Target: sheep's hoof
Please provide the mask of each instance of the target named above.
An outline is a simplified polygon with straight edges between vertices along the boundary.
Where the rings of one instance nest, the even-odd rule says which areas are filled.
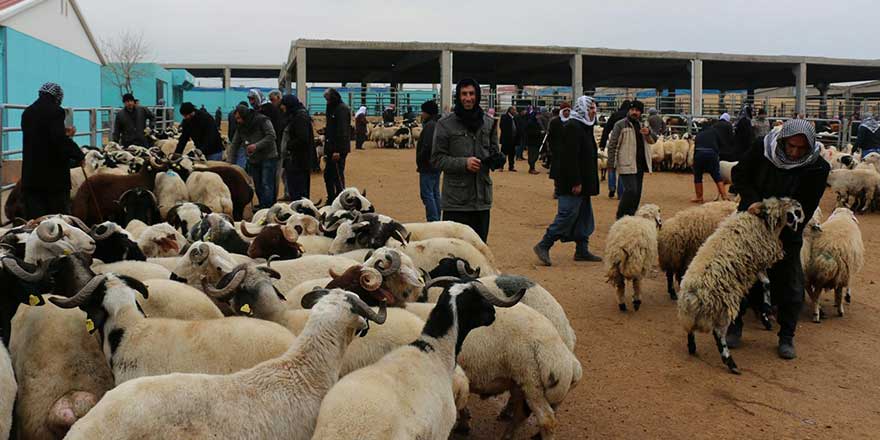
[[[640,301],[642,300],[634,300],[633,303],[634,310],[637,311],[639,310],[642,302]]]
[[[620,304],[619,305],[619,310],[622,312],[626,312],[627,310],[627,308],[626,304],[622,303]]]
[[[723,360],[726,365],[731,373],[736,375],[740,375],[741,373],[738,367],[732,358],[733,357],[729,357],[725,359],[723,359]]]
[[[773,327],[772,323],[769,318],[768,314],[762,312],[761,317],[761,321],[766,330],[772,330]]]
[[[851,304],[851,295],[849,289],[848,289],[844,297],[845,300],[847,304]]]
[[[676,292],[673,290],[668,292],[671,300],[677,301],[678,297]]]
[[[821,323],[821,317],[818,315],[814,315],[813,318],[812,322],[817,324]]]
[[[838,317],[843,317],[844,315],[844,314],[843,310],[839,310],[838,313]]]

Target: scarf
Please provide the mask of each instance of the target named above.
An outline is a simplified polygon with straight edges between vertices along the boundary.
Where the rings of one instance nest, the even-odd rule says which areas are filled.
[[[752,111],[750,106],[748,105],[744,105],[741,110],[737,117],[736,124],[737,124],[741,123],[739,122],[745,119],[750,121],[752,117]]]
[[[780,169],[788,170],[811,164],[820,157],[821,149],[820,145],[815,141],[816,137],[815,130],[810,122],[802,119],[793,119],[785,122],[780,130],[771,131],[764,139],[764,156],[775,166]],[[808,143],[813,146],[812,151],[808,154],[797,160],[793,160],[786,155],[784,149],[784,142],[780,143],[779,140],[784,140],[796,135],[804,135]]]
[[[249,99],[253,97],[256,97],[259,103],[258,107],[268,102],[268,100],[263,96],[262,92],[258,89],[250,89],[247,95]]]
[[[64,94],[62,88],[57,84],[52,82],[48,82],[40,86],[39,93],[45,93],[49,95],[53,98],[57,105],[61,105],[63,100]]]
[[[586,119],[589,117],[589,111],[593,104],[593,99],[587,96],[582,96],[577,99],[568,119],[576,120],[588,126],[592,126],[597,121],[595,116],[590,120]],[[563,119],[564,123],[567,119]],[[560,117],[562,114],[560,111]]]
[[[355,118],[362,114],[366,115],[367,110],[366,106],[360,106],[358,110],[357,110],[355,114]]]
[[[454,113],[470,132],[475,133],[479,131],[482,127],[484,122],[483,118],[484,114],[479,104],[481,97],[480,86],[474,79],[466,78],[459,81],[456,86],[455,97]],[[465,109],[460,100],[460,90],[466,86],[473,86],[475,89],[475,104],[473,108],[469,110]]]
[[[877,132],[878,129],[880,129],[880,123],[873,116],[872,112],[866,112],[860,126],[865,127],[873,133]]]

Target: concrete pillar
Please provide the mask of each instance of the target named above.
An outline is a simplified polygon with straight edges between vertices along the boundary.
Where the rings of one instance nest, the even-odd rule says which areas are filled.
[[[360,100],[360,106],[367,106],[366,100],[367,98],[367,94],[368,84],[363,82],[362,82],[360,86],[361,87]]]
[[[571,56],[570,65],[572,78],[571,80],[573,96],[571,101],[575,101],[584,94],[583,83],[583,58],[579,52]]]
[[[725,102],[726,94],[726,90],[720,88],[718,98],[719,114],[722,113],[727,112],[727,107]]]
[[[689,71],[691,75],[691,115],[702,115],[703,113],[702,103],[703,93],[702,94],[703,86],[703,77],[702,60],[698,59],[691,60]]]
[[[227,89],[231,88],[231,69],[227,67],[225,69],[224,67],[223,88]]]
[[[297,97],[304,106],[308,109],[308,93],[306,73],[307,69],[306,48],[298,47],[295,50],[296,85]]]
[[[493,82],[489,84],[489,88],[488,107],[492,108],[496,107],[497,103],[497,84]]]
[[[796,106],[795,111],[799,114],[806,114],[807,77],[807,64],[803,62],[793,67],[793,72],[795,77],[796,87],[795,91],[796,101]]]
[[[819,118],[827,118],[828,114],[828,94],[829,84],[823,83],[819,83],[815,85],[820,94]]]
[[[441,112],[451,111],[452,107],[452,100],[453,62],[452,51],[448,50],[442,50],[440,56],[441,72],[440,95],[440,100]]]
[[[753,107],[754,107],[755,99],[755,89],[753,88],[748,88],[747,91],[746,98],[746,102]]]

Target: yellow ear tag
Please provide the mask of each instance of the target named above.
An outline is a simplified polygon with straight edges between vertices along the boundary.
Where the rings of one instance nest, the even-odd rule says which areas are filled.
[[[65,256],[70,255],[72,254],[71,250],[65,249],[63,252]]]
[[[211,241],[212,237],[211,233],[209,232],[210,233],[205,234],[203,238],[204,241]]]
[[[40,305],[40,298],[35,295],[31,294],[30,296],[29,294],[29,305],[32,306],[37,306],[39,303]]]
[[[244,304],[240,309],[240,311],[244,313],[249,314],[251,313],[251,309],[249,305],[250,304]]]
[[[87,319],[86,322],[86,328],[89,333],[90,333],[94,332],[95,328],[94,322],[90,319]]]
[[[261,221],[257,222],[259,223],[257,224],[261,226],[266,224],[266,219],[265,217],[259,220]]]

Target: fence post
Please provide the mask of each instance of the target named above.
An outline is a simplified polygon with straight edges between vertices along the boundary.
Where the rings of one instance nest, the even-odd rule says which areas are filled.
[[[97,109],[93,108],[89,110],[89,119],[90,141],[90,145],[93,147],[98,147],[97,140]]]

